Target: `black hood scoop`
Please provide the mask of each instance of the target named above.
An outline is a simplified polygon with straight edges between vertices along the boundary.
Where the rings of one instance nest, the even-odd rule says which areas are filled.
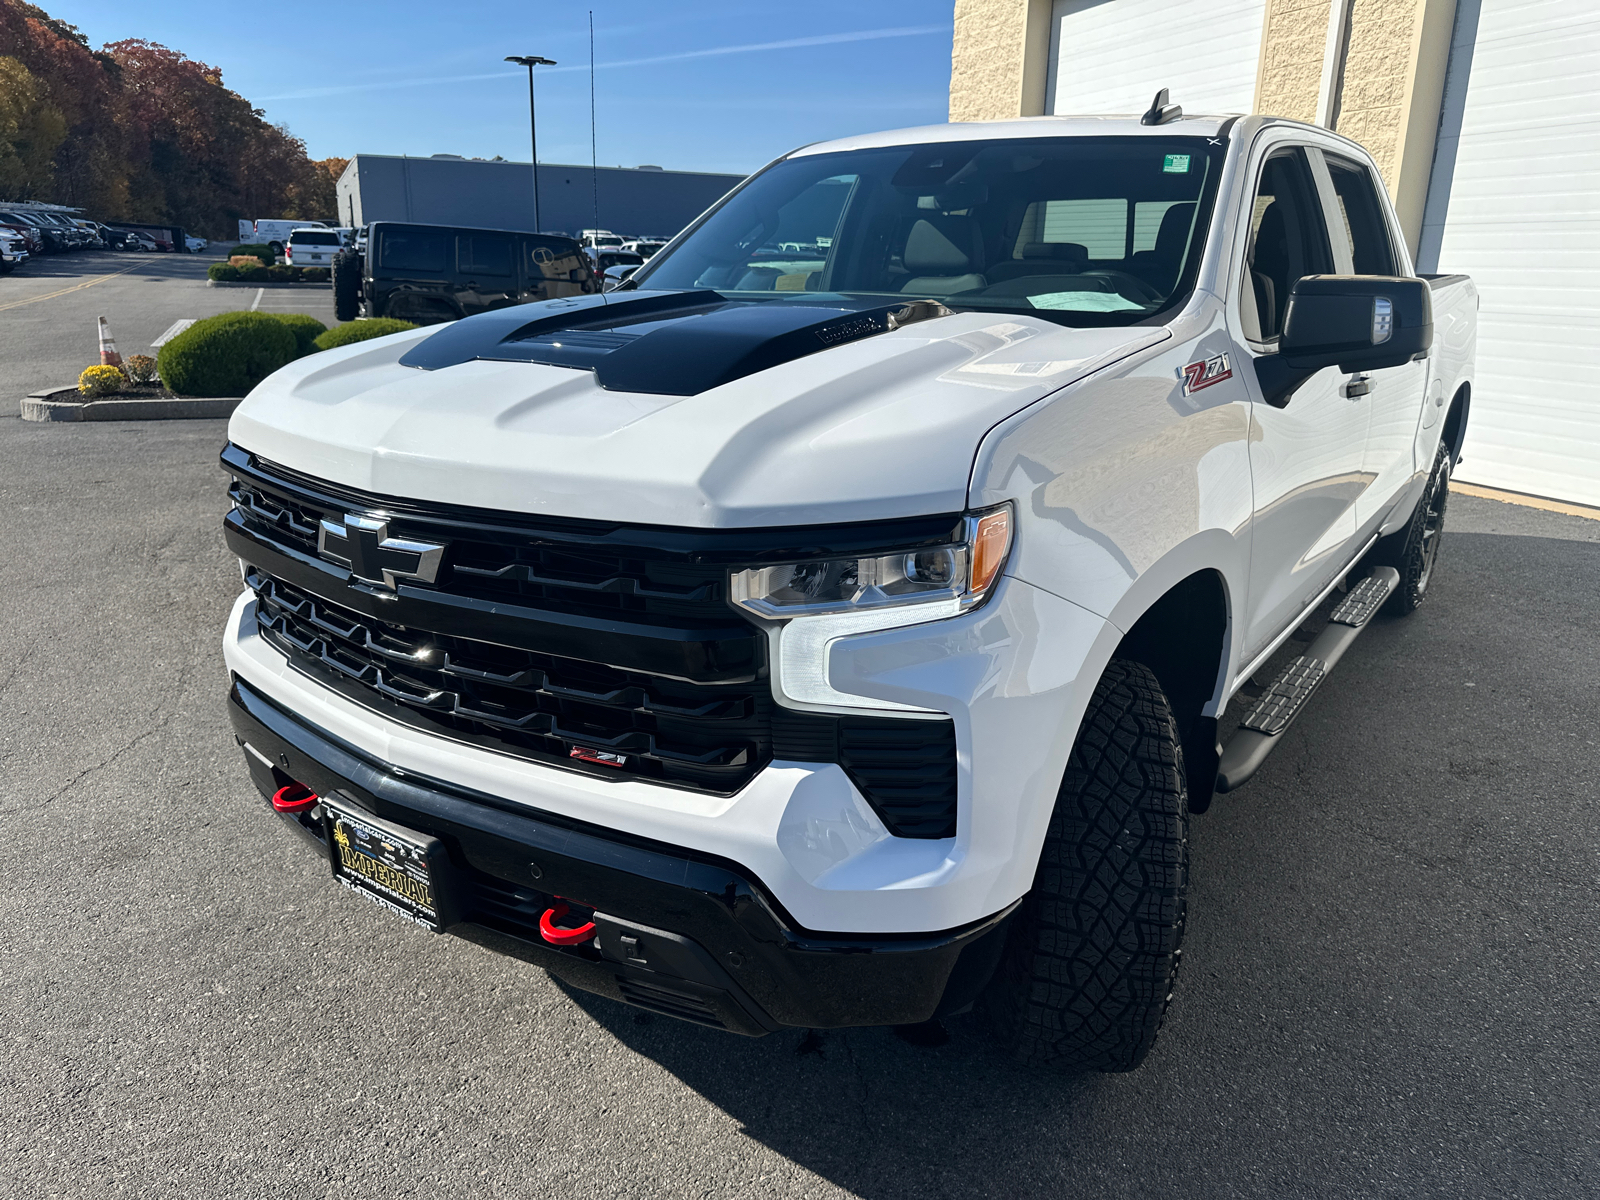
[[[857,308],[844,298],[830,296],[811,301],[732,301],[711,290],[625,293],[551,301],[485,313],[446,326],[417,344],[399,360],[402,365],[432,371],[475,360],[526,362],[594,371],[599,385],[608,390],[684,396],[694,395],[762,370],[917,321],[951,314],[943,305],[928,299]]]

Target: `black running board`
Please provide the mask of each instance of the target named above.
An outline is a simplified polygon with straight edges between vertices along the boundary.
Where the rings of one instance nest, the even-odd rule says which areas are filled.
[[[1282,740],[1282,735],[1372,617],[1399,585],[1400,576],[1393,567],[1379,567],[1349,590],[1331,615],[1327,626],[1302,655],[1291,662],[1245,716],[1235,734],[1221,754],[1215,791],[1224,793],[1236,790],[1251,778]]]

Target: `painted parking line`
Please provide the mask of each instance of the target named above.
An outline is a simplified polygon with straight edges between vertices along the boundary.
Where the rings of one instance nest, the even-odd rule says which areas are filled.
[[[95,277],[56,291],[13,301],[0,305],[0,311],[6,310],[54,298],[93,286],[108,279],[117,277],[138,269],[145,264],[137,263],[119,271]]]
[[[265,288],[258,288],[255,298],[248,311],[257,311],[264,295]]]
[[[157,339],[151,343],[151,348],[159,348],[195,323],[195,318],[178,319]]]

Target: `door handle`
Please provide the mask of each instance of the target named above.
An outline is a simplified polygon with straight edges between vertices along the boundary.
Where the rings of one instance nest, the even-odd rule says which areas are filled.
[[[1371,389],[1369,377],[1359,373],[1349,377],[1346,382],[1342,385],[1341,392],[1346,398],[1355,399],[1369,394]]]

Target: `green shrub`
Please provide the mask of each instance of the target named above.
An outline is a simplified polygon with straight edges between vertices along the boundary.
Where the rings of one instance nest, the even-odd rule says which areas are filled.
[[[273,282],[294,282],[297,278],[297,269],[287,266],[270,266],[265,268],[267,279]]]
[[[94,365],[85,369],[80,375],[77,387],[79,392],[86,397],[92,399],[118,392],[127,380],[119,367],[104,365]]]
[[[301,277],[305,282],[323,283],[328,282],[330,275],[329,269],[321,267],[302,268]]]
[[[302,357],[317,350],[316,340],[328,330],[322,322],[306,314],[269,314],[284,324],[295,334],[297,346],[296,357]]]
[[[363,321],[353,321],[336,327],[317,337],[315,343],[318,350],[327,350],[417,328],[414,323],[388,318],[381,318]]]
[[[202,319],[160,347],[157,366],[164,385],[181,396],[243,396],[261,380],[296,357],[297,341],[295,332],[286,323],[268,314],[252,312],[232,312]]]
[[[245,267],[239,268],[238,281],[249,282],[265,282],[269,280],[268,272],[269,268],[259,267]]]
[[[239,281],[242,268],[224,263],[218,263],[210,266],[207,273],[209,279],[217,281]]]
[[[273,262],[275,257],[269,245],[264,244],[242,244],[233,248],[230,252],[229,257],[245,255],[252,255],[258,257],[265,265],[269,265]]]

